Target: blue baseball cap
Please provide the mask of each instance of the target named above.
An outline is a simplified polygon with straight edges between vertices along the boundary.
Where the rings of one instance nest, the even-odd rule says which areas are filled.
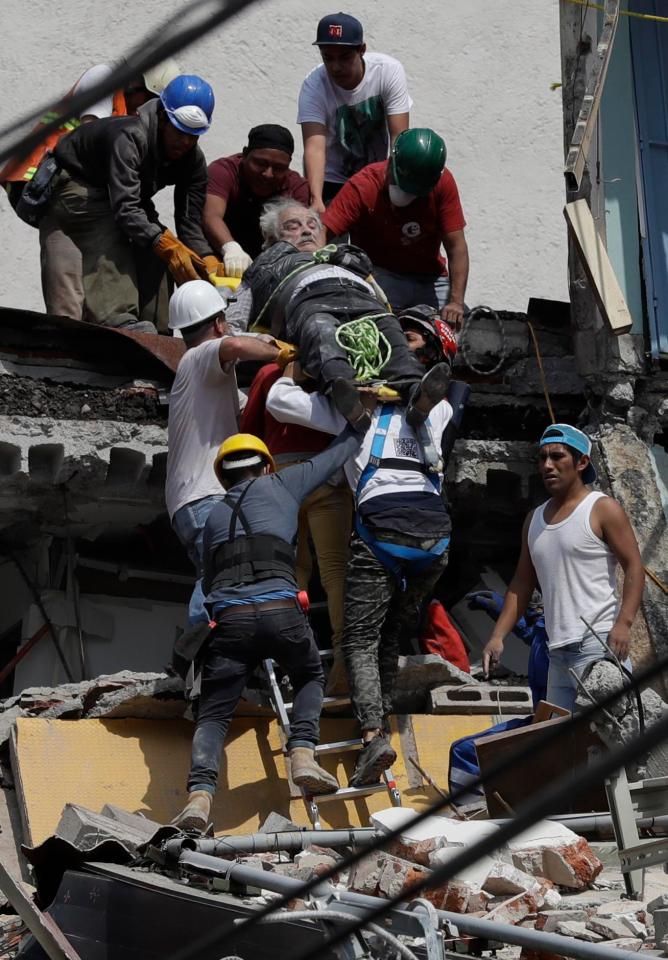
[[[591,457],[592,443],[588,436],[582,431],[569,424],[553,424],[544,431],[539,442],[539,446],[554,443],[566,444],[581,453]],[[585,484],[593,484],[597,478],[596,470],[591,462],[583,472],[582,479]]]
[[[351,15],[340,12],[322,18],[318,24],[316,41],[312,44],[320,46],[335,44],[349,46],[360,46],[364,43],[362,23]]]

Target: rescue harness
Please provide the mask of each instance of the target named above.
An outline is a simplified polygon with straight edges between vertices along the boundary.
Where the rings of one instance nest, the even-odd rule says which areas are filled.
[[[429,548],[413,547],[376,538],[360,518],[359,505],[362,492],[369,481],[379,469],[406,470],[423,473],[432,485],[436,494],[441,492],[441,480],[439,475],[429,470],[427,465],[416,459],[400,458],[384,458],[383,453],[391,419],[395,409],[392,404],[383,404],[378,420],[371,447],[371,454],[358,482],[355,494],[356,511],[355,524],[356,531],[379,561],[395,575],[404,589],[407,574],[419,574],[445,553],[449,545],[450,536],[443,537]]]

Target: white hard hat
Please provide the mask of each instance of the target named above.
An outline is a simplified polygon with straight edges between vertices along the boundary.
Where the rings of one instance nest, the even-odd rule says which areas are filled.
[[[173,330],[181,330],[198,324],[224,311],[226,306],[226,300],[211,283],[198,279],[186,282],[177,288],[171,297],[169,303],[169,328]]]
[[[182,73],[174,58],[169,58],[150,68],[143,73],[144,84],[149,91],[159,95],[169,82]]]

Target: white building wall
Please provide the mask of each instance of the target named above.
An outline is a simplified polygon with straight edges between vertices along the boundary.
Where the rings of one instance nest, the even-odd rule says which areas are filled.
[[[467,301],[516,310],[525,310],[530,295],[566,300],[566,238],[563,208],[561,92],[549,86],[560,79],[558,0],[413,0],[359,0],[345,8],[364,22],[368,48],[396,56],[405,66],[414,103],[412,125],[432,126],[447,139],[449,165],[458,183],[468,224],[471,272]],[[242,148],[251,125],[276,121],[291,128],[299,145],[294,164],[301,165],[301,139],[295,123],[297,97],[302,78],[319,60],[312,43],[318,18],[337,9],[329,0],[263,0],[177,57],[185,72],[199,73],[212,83],[218,101],[212,130],[201,142],[209,161]],[[28,9],[22,0],[3,0],[0,66],[0,129],[68,88],[89,65],[120,56],[170,16],[186,8],[185,0],[145,0],[129,5],[116,0],[35,0]],[[4,251],[0,273],[0,305],[42,310],[37,232],[17,219],[3,193],[0,197],[0,226]],[[169,197],[160,198],[160,210],[169,211]]]

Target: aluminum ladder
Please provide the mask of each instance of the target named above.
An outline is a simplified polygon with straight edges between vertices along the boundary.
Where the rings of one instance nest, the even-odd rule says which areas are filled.
[[[401,806],[401,798],[392,770],[388,769],[383,774],[380,783],[359,787],[343,787],[332,793],[313,795],[305,788],[300,789],[313,829],[321,829],[319,804],[337,800],[342,801],[352,800],[387,790],[392,806]],[[285,702],[276,673],[274,660],[266,659],[263,663],[263,668],[267,678],[271,703],[279,723],[281,747],[289,770],[287,743],[290,733],[290,722],[289,715],[293,706],[291,702]],[[315,758],[329,754],[335,754],[360,750],[363,745],[361,738],[352,739],[320,744],[315,747]],[[350,705],[350,697],[327,697],[323,697],[323,708]],[[330,655],[332,651],[320,651],[322,659]]]

